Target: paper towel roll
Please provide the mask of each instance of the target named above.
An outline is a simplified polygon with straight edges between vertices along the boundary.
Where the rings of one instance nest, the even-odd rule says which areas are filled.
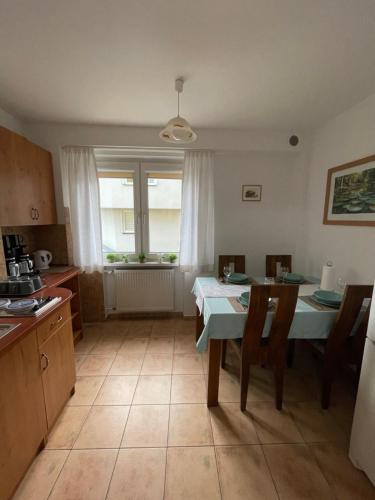
[[[322,271],[320,289],[325,290],[330,290],[330,291],[335,289],[335,268],[331,265],[328,264],[323,266]]]

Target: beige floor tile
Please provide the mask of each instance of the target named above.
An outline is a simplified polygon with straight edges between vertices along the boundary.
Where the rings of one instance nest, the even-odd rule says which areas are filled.
[[[105,322],[106,327],[105,329],[106,333],[110,334],[111,335],[123,335],[127,334],[129,326],[129,324],[127,320],[123,320],[120,319],[116,320],[109,320]]]
[[[151,337],[173,337],[176,333],[175,321],[173,319],[171,320],[156,320],[154,323],[151,334]]]
[[[107,376],[95,400],[94,405],[131,405],[138,379],[138,376],[131,375],[129,376]]]
[[[218,406],[210,408],[211,421],[214,440],[215,445],[257,444],[259,443],[255,429],[250,414],[247,412],[241,412],[239,404],[235,403],[223,403]]]
[[[52,429],[47,442],[46,449],[71,449],[75,442],[90,411],[90,406],[69,406],[64,408],[64,409],[58,420]]]
[[[130,352],[127,353],[124,351],[118,353],[113,363],[109,372],[109,375],[137,375],[140,373],[144,357],[144,353]]]
[[[137,320],[139,321],[130,322],[129,325],[127,333],[127,338],[135,338],[150,337],[153,325],[153,321],[149,320]]]
[[[106,334],[108,335],[103,335],[93,348],[90,354],[101,354],[105,355],[110,354],[117,353],[123,343],[125,339],[125,335],[113,334]]]
[[[237,377],[222,370],[220,371],[219,388],[218,399],[220,403],[227,402],[238,402],[239,404],[240,398],[240,385]]]
[[[47,500],[54,484],[70,452],[66,450],[43,450],[36,458],[29,469],[25,477],[18,488],[16,493],[13,498],[15,500]]]
[[[262,445],[280,500],[334,500],[334,495],[327,482],[317,465],[313,455],[306,444],[277,444],[275,445]]]
[[[75,386],[75,391],[74,395],[70,398],[67,404],[71,406],[92,405],[104,381],[105,377],[103,376],[82,376],[77,378]]]
[[[128,449],[120,450],[107,497],[108,500],[162,500],[164,493],[164,486],[166,455],[166,450],[161,448],[158,449],[149,448],[145,449]]]
[[[203,374],[203,369],[202,358],[200,354],[194,354],[183,353],[179,354],[174,354],[173,361],[173,374]]]
[[[93,406],[74,445],[74,449],[91,448],[119,448],[129,411],[129,406]]]
[[[167,448],[167,462],[165,500],[175,500],[179,499],[188,500],[217,500],[221,499],[216,463],[214,447],[206,447],[173,448]]]
[[[146,351],[148,345],[149,339],[147,338],[126,338],[119,351],[119,353],[123,354],[132,353],[139,353],[144,354]]]
[[[149,341],[149,344],[147,348],[147,353],[173,353],[174,342],[174,338],[165,337],[159,338],[154,337],[156,338],[151,337]]]
[[[75,350],[76,354],[89,354],[97,343],[99,339],[99,336],[84,336],[75,346]]]
[[[196,446],[209,445],[213,443],[209,412],[206,405],[194,404],[179,404],[170,406],[170,414],[168,438],[168,446]]]
[[[187,335],[181,336],[176,336],[175,341],[174,349],[174,353],[178,354],[183,353],[196,354],[197,350],[196,348],[196,344],[195,335],[194,334],[191,334]]]
[[[288,411],[284,409],[281,411],[277,410],[273,402],[254,402],[247,406],[248,411],[252,418],[258,436],[261,443],[265,444],[278,443],[298,443],[303,442],[302,436]]]
[[[171,376],[166,375],[162,376],[157,376],[141,375],[139,378],[133,401],[133,404],[169,404],[170,402]]]
[[[169,415],[169,405],[136,405],[131,407],[122,442],[121,447],[163,447],[167,446]]]
[[[197,374],[195,375],[172,375],[171,403],[206,403],[206,387],[203,374]]]
[[[310,449],[312,450],[325,477],[335,493],[337,499],[344,500],[373,500],[375,497],[375,489],[363,472],[355,468],[348,457],[347,451],[341,447],[328,443],[321,443],[319,444],[310,445]]]
[[[143,375],[163,375],[172,373],[172,363],[173,357],[172,353],[167,354],[157,353],[146,353],[143,363],[141,373]]]
[[[311,401],[316,399],[316,395],[313,387],[313,383],[310,377],[295,370],[286,370],[284,377],[284,398],[283,398],[285,402],[298,402]]]
[[[87,376],[94,375],[98,376],[103,375],[107,375],[108,372],[113,362],[114,358],[113,356],[93,355],[89,355],[82,363],[78,370],[77,375],[82,376]]]
[[[252,445],[250,446],[235,446],[217,447],[216,450],[222,495],[222,500],[241,500],[245,499],[258,500],[278,500],[278,496],[260,445]]]
[[[73,450],[70,454],[66,462],[56,483],[49,500],[104,500],[115,464],[117,454],[117,450]]]
[[[273,375],[271,371],[265,368],[260,367],[256,366],[251,366],[247,400],[248,402],[255,401],[274,401],[275,395],[275,388],[273,380]]]
[[[82,363],[86,357],[86,355],[84,354],[75,354],[75,363],[76,371],[77,371],[79,367]]]
[[[347,437],[341,429],[332,415],[326,410],[322,410],[318,403],[313,403],[308,402],[304,403],[288,403],[287,408],[291,414],[304,440],[309,443],[320,442],[325,442],[329,441],[343,443],[347,443]]]

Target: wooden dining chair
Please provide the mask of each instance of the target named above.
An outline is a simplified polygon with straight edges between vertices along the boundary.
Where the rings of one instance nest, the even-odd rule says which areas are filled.
[[[339,369],[343,364],[353,364],[356,368],[357,379],[359,379],[359,375],[361,367],[369,314],[370,304],[366,307],[359,325],[352,336],[353,329],[357,322],[365,299],[371,299],[373,291],[373,285],[347,285],[340,308],[334,324],[326,341],[307,341],[313,348],[323,359],[322,381],[321,392],[321,405],[323,409],[328,409],[330,402],[332,384]]]
[[[292,272],[292,255],[266,255],[266,277],[277,277],[277,263],[280,263],[281,267],[287,267],[290,272]]]
[[[232,262],[234,265],[234,272],[241,273],[245,273],[245,255],[219,255],[218,272],[219,278],[223,278],[224,277],[223,270],[224,266],[229,266]]]
[[[275,403],[277,409],[282,410],[284,369],[286,364],[287,341],[290,328],[294,316],[298,294],[298,285],[252,285],[251,290],[249,309],[243,338],[239,348],[239,343],[235,341],[230,341],[239,355],[241,369],[240,374],[241,410],[245,412],[246,408],[250,369],[250,365],[258,364],[272,368],[274,373],[275,391]],[[270,298],[277,299],[272,324],[268,338],[261,338],[264,328],[267,316]],[[222,365],[226,360],[222,358]]]

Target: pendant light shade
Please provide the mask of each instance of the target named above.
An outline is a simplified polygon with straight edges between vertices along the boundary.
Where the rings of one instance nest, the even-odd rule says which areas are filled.
[[[181,79],[177,79],[175,82],[175,89],[178,94],[178,112],[177,116],[169,120],[165,128],[160,132],[159,137],[166,142],[178,144],[184,144],[193,142],[197,139],[197,135],[192,129],[189,123],[185,119],[180,116],[179,111],[179,98],[180,94],[183,90],[183,85],[184,81]]]

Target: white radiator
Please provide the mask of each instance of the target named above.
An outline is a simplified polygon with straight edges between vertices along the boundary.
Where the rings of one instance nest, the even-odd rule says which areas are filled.
[[[116,307],[117,311],[131,312],[142,311],[174,311],[174,270],[161,270],[155,269],[151,270],[143,269],[137,270],[115,270],[115,287]]]

